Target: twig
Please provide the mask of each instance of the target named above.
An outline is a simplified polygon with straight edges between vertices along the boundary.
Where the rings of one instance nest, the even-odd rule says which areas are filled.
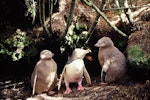
[[[97,15],[95,19],[92,24],[93,25],[89,28],[88,32],[89,36],[86,42],[85,41],[85,45],[88,43],[92,35],[94,29],[97,23],[99,18],[101,17],[99,16],[101,16],[98,12]],[[106,0],[102,0],[102,2],[99,9],[102,10]]]
[[[134,21],[132,17],[132,12],[130,8],[126,9],[124,11],[128,19],[128,20],[132,26],[134,23]],[[127,0],[124,0],[124,7],[129,7],[128,2]]]
[[[125,7],[115,8],[107,9],[103,9],[103,11],[113,10],[117,10],[128,9],[133,9],[145,7],[150,7],[150,4],[146,5],[139,6],[131,7]]]
[[[120,34],[125,37],[127,37],[127,35],[121,31],[109,21],[107,17],[94,5],[91,1],[89,1],[90,3],[90,5],[88,5],[89,4],[85,2],[87,0],[83,0],[88,6],[90,6],[94,9],[95,9],[97,13],[99,13],[104,20],[116,31]]]
[[[42,15],[43,27],[46,32],[50,38],[50,33],[48,29],[47,28],[45,21],[45,0],[43,0],[42,3]]]
[[[54,1],[53,0],[49,0],[49,13],[50,21],[49,19],[50,29],[51,34],[52,32],[52,19],[53,7],[53,3]]]
[[[36,9],[36,5],[34,0],[32,0],[32,4],[34,11]],[[35,18],[36,14],[35,12],[33,16],[32,25],[35,21]],[[33,14],[33,13],[32,12],[32,14]]]
[[[121,10],[123,9],[118,9],[117,11],[117,12],[122,23],[121,24],[123,27],[125,31],[126,29],[126,27],[123,15],[124,13],[123,14],[124,10],[125,9]],[[114,0],[115,4],[116,4],[117,8],[119,8],[121,7],[121,3],[123,3],[125,1],[123,0],[119,2],[119,0]]]
[[[41,4],[41,0],[39,0],[38,4],[39,10],[39,17],[40,23],[42,26],[43,22],[42,24],[42,18],[41,7],[42,9]]]
[[[69,10],[69,15],[67,19],[67,25],[65,31],[65,36],[67,34],[69,26],[70,26],[73,14],[74,13],[75,3],[76,0],[72,0],[71,5],[70,12]]]

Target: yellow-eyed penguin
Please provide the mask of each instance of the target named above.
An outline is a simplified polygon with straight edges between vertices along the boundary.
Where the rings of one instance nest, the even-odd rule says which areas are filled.
[[[64,94],[68,94],[72,92],[72,91],[69,86],[70,83],[78,83],[78,90],[84,90],[84,87],[82,85],[82,79],[84,74],[86,80],[89,85],[91,84],[91,80],[89,75],[86,69],[83,59],[84,58],[86,54],[91,52],[92,51],[88,49],[86,50],[80,48],[76,48],[72,53],[71,57],[70,58],[67,62],[66,65],[65,65],[60,78],[58,86],[58,90],[60,90],[61,83],[63,78],[64,78],[65,85],[66,87],[66,92],[65,90]]]

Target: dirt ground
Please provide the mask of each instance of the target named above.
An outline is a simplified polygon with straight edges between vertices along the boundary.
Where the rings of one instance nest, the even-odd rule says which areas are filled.
[[[57,92],[54,96],[49,96],[45,93],[38,95],[36,95],[32,96],[31,94],[32,90],[30,86],[30,78],[28,77],[26,78],[17,80],[9,78],[9,80],[1,80],[0,83],[0,100],[19,100],[17,99],[26,100],[71,100],[69,99],[74,100],[150,100],[150,80],[148,80],[144,82],[131,82],[127,85],[120,85],[114,84],[106,85],[104,86],[100,85],[100,79],[101,78],[97,77],[92,78],[92,86],[87,86],[85,80],[83,80],[83,85],[85,88],[85,90],[83,91],[78,91],[76,87],[77,87],[76,84],[71,84],[71,87],[73,91],[72,93],[68,95],[64,95],[63,92],[65,89],[64,85],[62,85],[61,90]]]

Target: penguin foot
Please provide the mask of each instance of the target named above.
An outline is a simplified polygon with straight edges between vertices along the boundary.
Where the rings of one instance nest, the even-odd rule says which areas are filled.
[[[106,82],[102,82],[99,84],[103,85],[107,85],[109,83]]]
[[[69,88],[68,87],[64,93],[65,94],[69,94],[73,91]]]
[[[48,91],[48,93],[46,93],[50,96],[52,96],[57,92],[53,91]]]
[[[78,88],[78,90],[83,91],[84,89],[85,88],[81,85],[79,85]]]

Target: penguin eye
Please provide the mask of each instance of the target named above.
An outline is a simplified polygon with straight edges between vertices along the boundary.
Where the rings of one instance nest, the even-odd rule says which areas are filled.
[[[105,41],[103,41],[102,44],[105,44]]]

